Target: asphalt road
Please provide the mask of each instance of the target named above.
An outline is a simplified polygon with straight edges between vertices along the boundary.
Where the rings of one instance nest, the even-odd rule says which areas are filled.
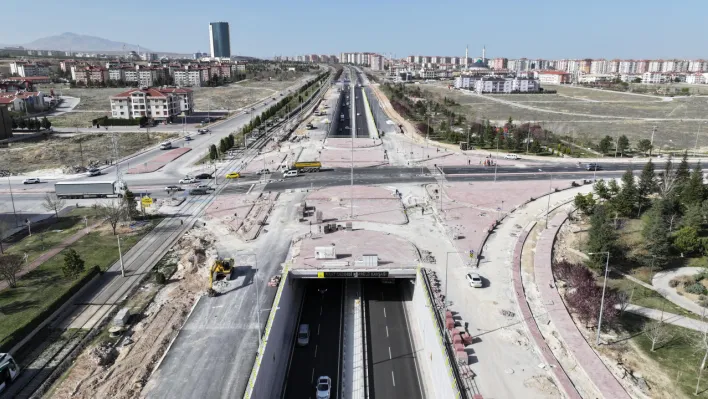
[[[366,114],[366,107],[363,98],[362,89],[359,85],[354,88],[355,96],[355,100],[356,124],[355,122],[356,130],[356,138],[369,138],[369,132]]]
[[[333,128],[331,132],[329,132],[329,137],[334,138],[347,138],[351,137],[351,126],[350,107],[346,104],[351,101],[351,91],[348,85],[344,84],[340,93],[339,108],[332,111]],[[341,115],[343,115],[344,119],[341,119]]]
[[[400,284],[410,284],[410,280],[396,280],[394,284],[385,284],[378,280],[368,280],[362,279],[363,298],[366,309],[366,319],[369,386],[369,397],[373,399],[391,398],[412,399],[422,398],[421,388],[410,337],[410,330],[403,306],[403,299]]]
[[[341,348],[343,289],[343,280],[331,279],[308,280],[298,324],[309,324],[311,331],[309,345],[302,347],[294,347],[288,368],[288,372],[283,399],[310,399],[315,398],[315,386],[317,378],[321,376],[328,376],[332,379],[331,399],[339,399],[339,385]]]

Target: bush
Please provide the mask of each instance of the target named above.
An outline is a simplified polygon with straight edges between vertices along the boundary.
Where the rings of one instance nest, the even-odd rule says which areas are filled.
[[[672,288],[676,288],[679,284],[679,281],[676,279],[671,279],[669,282],[669,286]]]
[[[704,295],[708,293],[708,291],[702,284],[698,283],[695,283],[688,285],[685,287],[685,291],[692,294],[699,295]]]
[[[166,283],[166,279],[165,275],[161,272],[155,272],[155,280],[157,284],[163,285]]]
[[[708,300],[704,299],[703,300],[699,300],[698,304],[702,307],[708,308]]]

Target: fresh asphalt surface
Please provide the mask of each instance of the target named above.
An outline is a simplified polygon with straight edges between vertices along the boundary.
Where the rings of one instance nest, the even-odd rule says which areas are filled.
[[[422,398],[420,383],[410,338],[409,328],[403,305],[403,298],[401,292],[401,284],[410,284],[410,280],[398,279],[392,284],[385,284],[380,280],[370,280],[362,279],[363,298],[366,309],[367,352],[368,354],[369,398],[376,399],[388,399],[392,398],[411,399]]]
[[[339,104],[339,109],[335,109],[332,114],[332,118],[333,122],[331,131],[329,133],[329,138],[347,138],[351,137],[351,125],[350,108],[346,103],[352,99],[349,99],[351,90],[349,90],[349,86],[345,84],[339,94],[340,95]],[[341,115],[343,115],[344,119],[341,119]]]
[[[357,85],[354,89],[355,95],[355,99],[356,125],[356,138],[369,138],[368,125],[366,115],[366,109],[362,93],[362,88]]]
[[[310,339],[308,345],[301,347],[293,346],[283,398],[288,399],[311,399],[316,397],[315,388],[317,378],[321,376],[329,376],[332,382],[330,399],[339,399],[340,352],[341,348],[343,280],[337,279],[304,280],[307,285],[300,313],[298,324],[308,324],[310,328]],[[298,342],[295,338],[294,345]],[[297,330],[292,333],[297,334]]]

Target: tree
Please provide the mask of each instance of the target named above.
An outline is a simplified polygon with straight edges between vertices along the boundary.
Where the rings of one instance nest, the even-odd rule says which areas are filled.
[[[593,186],[593,189],[596,195],[601,199],[606,201],[610,199],[611,195],[606,183],[603,179],[599,179]]]
[[[22,269],[23,261],[23,257],[15,254],[4,254],[0,256],[0,279],[1,279],[7,282],[9,288],[16,288],[17,284],[17,273]]]
[[[705,219],[704,214],[705,210],[701,204],[691,204],[686,207],[683,216],[681,220],[681,227],[692,227],[696,229],[696,230],[700,229]]]
[[[216,160],[218,157],[218,151],[216,147],[216,145],[212,144],[209,148],[209,156],[210,160]]]
[[[695,252],[699,250],[701,246],[701,241],[699,237],[697,229],[694,227],[688,226],[682,228],[676,232],[674,239],[674,245],[681,253],[688,254]]]
[[[611,199],[615,197],[619,194],[621,189],[619,185],[615,179],[610,179],[608,182],[607,186],[608,194],[609,194]]]
[[[131,220],[136,218],[138,215],[138,211],[136,207],[136,198],[133,192],[129,190],[126,190],[122,200],[122,206],[124,210],[124,215]]]
[[[664,169],[660,174],[659,184],[657,185],[660,196],[664,199],[669,199],[672,195],[675,187],[677,183],[676,174],[673,164],[671,155],[669,155],[666,161]]]
[[[625,151],[629,148],[629,141],[626,135],[622,135],[618,138],[617,143],[616,150],[623,156]]]
[[[44,200],[41,206],[47,211],[54,211],[57,221],[59,218],[58,213],[65,205],[66,201],[56,196],[56,194],[48,193],[44,195]]]
[[[585,195],[578,193],[574,200],[574,204],[583,214],[588,215],[592,214],[592,210],[595,208],[596,202],[594,198],[592,192]]]
[[[20,129],[25,129],[28,127],[27,122],[28,121],[24,118],[20,118],[17,124]]]
[[[41,121],[41,127],[44,129],[48,129],[51,127],[51,123],[45,116]]]
[[[608,135],[606,135],[599,143],[598,148],[601,153],[605,154],[611,151],[613,141],[612,137]]]
[[[17,119],[15,117],[11,117],[11,128],[14,129],[18,129],[19,127]]]
[[[85,269],[84,260],[80,256],[75,250],[70,248],[64,254],[64,263],[62,267],[62,271],[65,277],[70,278],[75,278],[82,273]]]
[[[640,175],[637,189],[638,193],[638,199],[640,211],[649,204],[649,196],[657,191],[658,187],[656,181],[654,166],[651,160],[651,158],[645,165]]]
[[[642,231],[642,235],[644,239],[644,246],[647,253],[647,259],[656,259],[656,264],[662,266],[665,264],[670,250],[669,229],[664,212],[665,211],[666,201],[660,200],[656,200],[650,209],[644,216],[644,225]]]
[[[116,235],[116,231],[117,225],[120,221],[124,219],[126,215],[126,207],[119,203],[115,201],[111,201],[100,205],[97,208],[98,215],[109,223],[112,229],[114,235]]]
[[[623,175],[621,179],[622,181],[622,185],[620,191],[613,201],[616,209],[622,216],[629,217],[634,214],[634,208],[636,205],[638,198],[638,191],[635,183],[634,176],[631,169],[628,169]]]
[[[703,173],[699,162],[691,173],[687,181],[682,186],[681,199],[682,205],[687,206],[693,204],[700,204],[703,202],[705,195],[705,188],[703,184]]]
[[[142,127],[148,124],[148,120],[147,116],[141,116],[139,119],[139,125]]]
[[[653,147],[650,140],[648,139],[640,139],[637,144],[637,148],[638,150],[646,155],[649,151],[651,151]]]
[[[223,154],[224,153],[226,153],[228,149],[228,146],[226,138],[222,138],[219,143],[219,152]]]
[[[591,257],[591,265],[595,267],[599,267],[604,259],[601,253],[609,251],[611,255],[615,253],[617,236],[615,230],[609,222],[606,207],[602,205],[597,205],[593,211],[590,221],[591,225],[588,232],[588,252],[592,252],[598,254]]]
[[[687,153],[688,152],[684,151],[682,158],[675,172],[676,185],[682,186],[688,182],[690,175],[690,168],[687,159]]]
[[[658,343],[660,345],[669,341],[673,338],[673,334],[671,330],[663,320],[658,321],[654,320],[649,321],[645,324],[644,333],[651,342],[651,352],[655,352],[655,347]]]

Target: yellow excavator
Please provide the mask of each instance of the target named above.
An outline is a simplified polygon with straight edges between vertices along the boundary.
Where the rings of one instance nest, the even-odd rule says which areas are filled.
[[[230,280],[233,270],[233,266],[234,262],[233,259],[227,259],[217,258],[214,262],[210,270],[209,286],[207,290],[207,296],[212,297],[218,296],[219,293],[213,287],[214,281]]]

